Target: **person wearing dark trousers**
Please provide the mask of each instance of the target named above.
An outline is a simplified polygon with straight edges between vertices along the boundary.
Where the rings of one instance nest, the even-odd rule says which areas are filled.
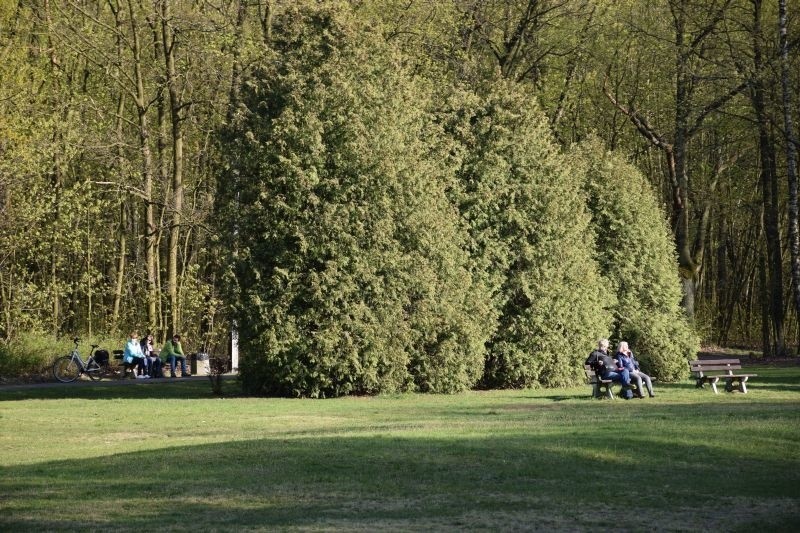
[[[615,382],[620,383],[625,387],[630,387],[630,372],[619,364],[620,363],[608,354],[609,343],[608,339],[600,339],[598,343],[598,348],[591,352],[584,364],[590,365],[594,372],[603,379],[609,379]]]
[[[140,377],[148,377],[146,374],[145,357],[138,338],[138,332],[133,331],[130,336],[125,346],[123,354],[123,362],[125,370],[125,374],[127,374],[127,369],[130,368],[132,377],[136,378],[136,371],[133,369],[136,368]]]
[[[152,334],[148,334],[142,339],[141,343],[142,351],[145,357],[145,362],[147,374],[148,375],[153,378],[158,378],[163,377],[162,364],[161,360],[155,349],[154,342]]]
[[[180,335],[176,334],[166,342],[162,350],[161,355],[170,365],[170,377],[175,378],[176,376],[176,363],[180,362],[182,377],[190,377],[186,367],[186,358],[182,348]]]

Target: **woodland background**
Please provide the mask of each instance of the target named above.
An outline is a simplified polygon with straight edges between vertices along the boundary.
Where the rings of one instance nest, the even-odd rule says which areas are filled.
[[[153,331],[161,341],[172,331],[184,333],[192,349],[224,353],[232,323],[240,334],[244,388],[256,393],[319,396],[401,390],[454,391],[469,387],[551,386],[573,381],[598,335],[630,339],[649,370],[662,379],[677,379],[699,343],[753,347],[772,357],[796,352],[800,301],[796,128],[800,98],[797,2],[749,0],[389,0],[339,1],[0,0],[0,330],[3,373],[28,371],[53,352],[54,343],[75,334],[119,344],[130,329]]]

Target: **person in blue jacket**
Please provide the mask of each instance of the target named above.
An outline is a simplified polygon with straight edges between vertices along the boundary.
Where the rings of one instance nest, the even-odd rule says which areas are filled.
[[[635,358],[626,341],[621,341],[618,345],[617,352],[614,356],[629,373],[632,380],[636,383],[638,390],[638,397],[643,397],[642,390],[643,380],[646,385],[648,392],[650,398],[655,397],[653,389],[651,378],[640,370],[639,363]]]
[[[126,364],[135,364],[140,377],[150,377],[146,375],[146,368],[145,357],[140,344],[137,331],[133,331],[130,335],[130,337],[127,342],[123,354],[123,362]]]
[[[603,379],[608,379],[622,384],[626,387],[630,385],[630,375],[628,370],[623,367],[613,358],[608,354],[609,342],[607,339],[600,339],[598,343],[598,348],[591,352],[585,362],[588,365]]]

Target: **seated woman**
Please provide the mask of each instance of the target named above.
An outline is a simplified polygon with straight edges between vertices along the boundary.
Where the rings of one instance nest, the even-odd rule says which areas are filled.
[[[148,334],[142,339],[141,344],[142,351],[145,357],[146,373],[149,376],[153,378],[158,378],[163,377],[162,364],[161,360],[155,348],[152,334]]]
[[[642,389],[642,382],[644,381],[647,387],[648,393],[651,398],[655,396],[653,390],[651,378],[640,370],[638,361],[635,358],[626,341],[623,341],[619,343],[615,357],[624,368],[628,370],[631,378],[636,383],[638,391],[637,396],[643,398]]]
[[[132,332],[123,352],[123,358],[124,372],[126,375],[128,367],[131,369],[133,377],[137,377],[133,367],[137,369],[140,377],[148,377],[145,372],[146,365],[145,362],[145,357],[138,339],[138,332]]]

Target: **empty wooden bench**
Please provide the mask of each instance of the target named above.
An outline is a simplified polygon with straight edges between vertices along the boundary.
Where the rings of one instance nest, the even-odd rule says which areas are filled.
[[[739,359],[708,359],[690,361],[690,368],[694,378],[696,379],[696,388],[703,388],[706,383],[710,383],[715,394],[718,393],[717,384],[719,380],[725,380],[725,389],[729,392],[733,392],[735,383],[740,392],[745,393],[747,392],[746,384],[749,377],[758,376],[754,374],[743,373],[741,364]]]

